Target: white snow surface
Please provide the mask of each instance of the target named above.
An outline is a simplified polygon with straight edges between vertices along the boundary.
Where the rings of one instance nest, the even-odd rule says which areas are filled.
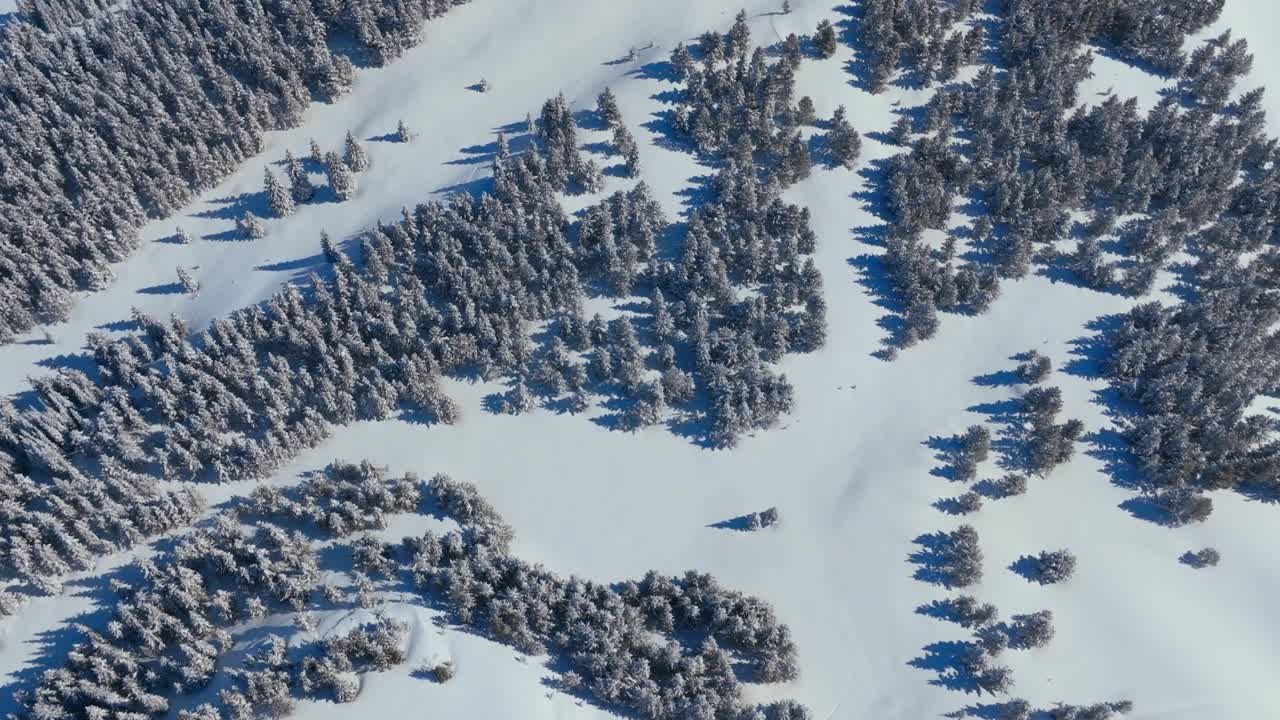
[[[272,482],[289,483],[334,459],[371,459],[398,472],[445,473],[477,484],[517,531],[514,553],[560,572],[607,582],[640,577],[645,571],[709,570],[725,585],[766,598],[794,632],[802,677],[789,685],[749,687],[755,698],[793,697],[809,705],[816,719],[936,717],[980,700],[934,684],[937,672],[910,664],[932,643],[968,639],[967,630],[915,612],[918,607],[955,593],[913,579],[914,537],[969,522],[977,528],[986,557],[984,579],[972,592],[1009,615],[1049,608],[1058,631],[1048,648],[1006,653],[1019,695],[1039,705],[1133,699],[1139,720],[1274,717],[1280,637],[1277,510],[1229,493],[1214,494],[1215,513],[1202,525],[1173,530],[1136,519],[1118,506],[1131,495],[1112,484],[1088,446],[1022,497],[990,502],[962,521],[931,506],[964,488],[929,473],[939,463],[924,442],[986,419],[974,406],[1005,400],[1020,388],[980,386],[973,377],[1012,367],[1009,355],[1035,348],[1063,367],[1091,319],[1127,308],[1129,301],[1034,277],[1004,285],[1002,296],[982,318],[945,316],[938,336],[887,364],[870,356],[881,340],[880,309],[850,259],[880,251],[855,239],[853,229],[880,223],[854,195],[866,188],[858,172],[818,170],[786,195],[811,209],[830,312],[828,346],[783,364],[796,389],[796,410],[776,428],[747,437],[732,451],[706,450],[660,426],[635,434],[609,430],[583,417],[539,411],[517,417],[485,413],[480,399],[502,385],[450,382],[465,415],[454,427],[392,422],[352,424],[281,471]],[[345,239],[378,220],[396,220],[402,207],[484,180],[494,135],[561,90],[581,109],[609,85],[640,144],[643,175],[676,220],[692,176],[710,173],[687,154],[659,147],[646,124],[664,107],[651,96],[671,87],[636,71],[707,28],[727,29],[741,1],[477,0],[428,25],[426,42],[387,68],[359,72],[355,91],[335,104],[310,109],[301,128],[269,135],[264,153],[179,215],[146,227],[144,247],[119,267],[112,288],[82,298],[69,322],[50,328],[56,342],[0,347],[0,393],[21,393],[28,377],[63,364],[79,366],[85,335],[128,319],[131,305],[163,318],[172,311],[199,325],[255,302],[320,265],[318,232]],[[355,706],[305,701],[296,715],[307,720],[424,711],[438,717],[558,719],[612,716],[545,686],[545,661],[437,622],[433,612],[396,599],[388,607],[411,623],[411,661],[396,671],[368,676]],[[264,165],[276,171],[286,149],[305,156],[309,136],[334,149],[349,128],[361,139],[392,133],[401,117],[420,135],[414,143],[368,142],[372,163],[353,202],[308,205],[288,219],[267,221],[268,236],[258,241],[204,239],[232,229],[227,201],[260,192]],[[37,599],[16,618],[0,619],[0,688],[65,653],[70,621],[103,622],[107,599],[92,583],[71,581],[62,597]],[[822,117],[842,103],[863,133],[889,128],[894,103],[920,105],[928,94],[895,89],[874,97],[851,86],[844,44],[835,59],[803,63],[797,93],[812,95]],[[1280,9],[1268,0],[1229,0],[1223,18],[1205,37],[1228,27],[1251,42],[1258,85],[1280,61],[1267,36],[1280,28]],[[757,43],[810,31],[821,17],[839,18],[828,2],[795,1],[792,15],[770,14],[780,2],[745,2]],[[1062,546],[1078,555],[1077,573],[1066,583],[1041,588],[1007,569],[1017,557]],[[1108,88],[1152,102],[1160,81],[1100,55],[1082,99]],[[1109,425],[1093,395],[1103,383],[1055,370],[1068,417],[1081,418],[1091,432]],[[749,534],[710,525],[776,504],[781,526]],[[173,282],[177,267],[190,268],[204,286],[198,297],[144,292]],[[1179,554],[1208,545],[1222,551],[1222,565],[1197,572],[1178,562]],[[458,675],[445,685],[410,674],[419,664],[451,657]],[[188,247],[159,241],[181,225],[199,239]],[[863,162],[898,150],[867,138]],[[206,490],[215,502],[251,489],[240,484]],[[105,559],[90,577],[132,559],[123,555]],[[614,61],[653,41],[636,63]],[[1279,87],[1267,99],[1273,118],[1280,117]],[[321,630],[359,617],[325,616]],[[493,85],[488,94],[466,89],[483,77]],[[608,193],[629,183],[611,178]],[[596,201],[574,197],[570,209]]]

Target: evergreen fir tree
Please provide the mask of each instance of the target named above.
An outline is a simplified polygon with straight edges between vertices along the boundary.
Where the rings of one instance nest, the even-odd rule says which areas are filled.
[[[344,147],[344,163],[354,172],[362,172],[368,169],[370,163],[367,154],[361,145],[357,141],[349,130],[345,136]]]
[[[237,219],[236,224],[238,232],[243,239],[250,240],[260,239],[265,236],[265,229],[261,221],[255,214],[250,211],[246,211],[241,218]]]
[[[621,113],[617,104],[616,97],[610,88],[606,87],[599,95],[597,101],[597,111],[602,121],[610,128],[616,128],[621,126],[622,120]]]
[[[330,236],[327,231],[321,230],[320,242],[322,253],[326,261],[331,264],[336,264],[340,262],[342,258],[341,254],[333,243]]]
[[[817,51],[820,58],[824,59],[832,57],[835,53],[838,47],[836,34],[833,24],[828,20],[824,18],[818,25],[814,40]]]
[[[275,217],[282,218],[291,215],[294,211],[294,201],[290,192],[286,190],[269,169],[264,169],[264,186],[268,206]]]
[[[334,152],[328,152],[324,158],[324,163],[330,188],[336,198],[340,201],[347,201],[354,197],[357,189],[357,183],[355,175],[345,162]]]
[[[285,166],[287,176],[290,182],[290,195],[295,204],[308,203],[314,196],[316,189],[309,176],[301,164],[290,152],[286,151]]]
[[[410,130],[402,118],[398,123],[396,134],[397,141],[401,143],[407,143],[413,141],[414,135]]]
[[[184,292],[191,295],[197,294],[201,288],[200,283],[193,278],[189,273],[179,266],[176,271],[178,282]]]

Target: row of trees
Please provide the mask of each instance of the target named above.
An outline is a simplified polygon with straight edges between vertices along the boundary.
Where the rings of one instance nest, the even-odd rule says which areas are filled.
[[[333,101],[352,84],[353,60],[376,65],[392,60],[418,42],[424,22],[456,4],[455,0],[415,0],[390,4],[365,0],[341,3],[313,0],[287,3],[188,0],[128,2],[109,12],[95,12],[102,4],[85,0],[34,0],[26,9],[35,23],[10,22],[0,34],[0,166],[6,167],[0,190],[0,342],[35,325],[65,319],[77,289],[101,289],[113,280],[108,264],[123,259],[138,243],[137,231],[148,218],[165,217],[229,174],[242,160],[260,151],[264,131],[296,125],[310,100]],[[71,33],[60,29],[92,14]],[[330,43],[340,36],[352,42]]]
[[[997,609],[989,603],[981,603],[971,596],[963,594],[937,601],[922,608],[921,612],[953,622],[973,631],[973,640],[960,643],[960,649],[949,648],[947,657],[925,661],[924,666],[939,668],[945,684],[993,694],[1006,694],[1013,689],[1013,677],[1011,669],[997,662],[1006,649],[1028,649],[1046,646],[1054,635],[1052,613],[1047,610],[1012,617],[1009,622],[1000,621]],[[917,574],[918,579],[938,582],[950,588],[971,586],[981,580],[983,556],[975,529],[966,523],[953,531],[936,533],[917,540],[926,550],[911,557],[912,561],[923,566]],[[925,648],[932,653],[937,648]]]

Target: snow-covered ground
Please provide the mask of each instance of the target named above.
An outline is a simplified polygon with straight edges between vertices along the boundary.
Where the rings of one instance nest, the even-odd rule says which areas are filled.
[[[786,195],[811,209],[831,321],[828,343],[819,353],[789,357],[783,367],[796,387],[796,409],[778,428],[746,437],[732,452],[705,450],[659,426],[633,435],[542,409],[519,417],[485,413],[480,399],[501,386],[450,384],[465,413],[457,425],[428,427],[397,421],[348,426],[280,472],[274,482],[287,482],[334,459],[374,459],[395,471],[442,472],[476,483],[516,529],[515,553],[560,572],[606,581],[639,577],[646,571],[709,570],[726,585],[766,598],[791,627],[800,652],[800,681],[752,690],[802,700],[821,718],[931,718],[980,700],[932,683],[925,646],[969,637],[966,631],[915,611],[948,592],[913,579],[914,538],[961,523],[931,506],[962,488],[929,472],[939,462],[924,442],[986,420],[980,406],[1006,399],[1019,389],[975,384],[974,377],[1013,367],[1009,355],[1036,348],[1062,369],[1091,319],[1126,308],[1130,301],[1035,277],[1004,285],[1002,296],[982,318],[945,317],[939,335],[888,364],[872,357],[883,335],[874,298],[854,259],[880,250],[860,243],[854,230],[879,223],[855,195],[866,186],[858,172],[818,170]],[[676,219],[692,177],[709,172],[688,155],[660,147],[646,125],[663,106],[653,96],[670,86],[645,76],[643,66],[708,28],[727,28],[741,3],[661,0],[627,4],[586,0],[478,0],[429,25],[427,41],[388,68],[360,72],[354,92],[336,104],[310,109],[301,128],[269,135],[264,153],[178,216],[146,228],[147,245],[118,268],[114,286],[81,299],[70,321],[50,329],[55,342],[0,346],[0,393],[21,392],[28,377],[77,360],[87,335],[128,319],[132,305],[161,318],[173,311],[199,325],[266,297],[282,283],[320,267],[319,232],[343,239],[413,203],[483,183],[495,134],[559,91],[582,109],[610,85],[640,145],[643,176]],[[973,593],[1008,615],[1048,608],[1055,613],[1057,636],[1046,649],[1009,652],[1018,694],[1039,705],[1132,698],[1137,719],[1259,718],[1275,715],[1274,674],[1280,666],[1280,623],[1271,600],[1280,594],[1277,509],[1221,493],[1207,523],[1175,531],[1136,519],[1118,506],[1127,498],[1083,444],[1076,458],[1017,498],[994,501],[964,521],[976,526],[986,555],[985,576]],[[420,609],[402,608],[415,626],[415,660],[453,657],[459,675],[445,685],[410,676],[414,664],[368,679],[355,708],[304,702],[299,718],[333,718],[422,707],[447,718],[589,718],[610,714],[543,686],[546,669],[503,646],[452,629],[438,630]],[[401,117],[420,135],[414,143],[367,142],[372,163],[353,202],[307,205],[289,219],[267,221],[267,237],[257,241],[225,240],[234,218],[225,208],[261,205],[262,167],[276,171],[286,149],[303,156],[310,136],[335,149],[348,129],[364,140],[392,133]],[[812,94],[821,117],[842,103],[863,133],[889,128],[895,103],[918,105],[928,96],[894,89],[874,97],[851,86],[844,45],[834,59],[803,64],[796,94]],[[103,599],[78,594],[71,584],[63,597],[37,600],[18,618],[0,620],[0,689],[49,648],[43,642]],[[1228,27],[1251,41],[1258,85],[1280,61],[1267,36],[1280,28],[1280,9],[1267,0],[1229,0],[1223,18],[1205,37]],[[757,43],[810,31],[821,17],[838,18],[828,2],[797,1],[791,15],[772,14],[779,2],[745,2]],[[1080,558],[1076,575],[1064,584],[1041,587],[1007,569],[1020,555],[1067,546]],[[1159,82],[1100,55],[1082,99],[1111,88],[1151,104]],[[1063,388],[1066,417],[1079,417],[1092,432],[1108,425],[1092,395],[1102,384],[1056,370],[1049,383]],[[776,504],[782,525],[756,534],[713,528],[712,524]],[[177,267],[191,268],[204,287],[197,297],[146,291],[174,282]],[[1181,553],[1208,545],[1223,552],[1221,566],[1197,572],[1178,562]],[[866,138],[863,163],[898,150]],[[162,242],[180,225],[199,238],[191,246]],[[1280,118],[1280,87],[1266,99],[1273,118]],[[215,502],[247,487],[210,488]],[[493,85],[487,94],[467,89],[483,77]],[[617,61],[653,41],[637,62]]]

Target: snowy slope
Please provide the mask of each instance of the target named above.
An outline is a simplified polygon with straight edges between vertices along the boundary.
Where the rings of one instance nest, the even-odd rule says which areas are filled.
[[[930,505],[961,490],[929,472],[938,462],[924,442],[987,419],[973,407],[1009,398],[1018,388],[980,386],[972,378],[1011,367],[1010,354],[1036,348],[1063,368],[1091,319],[1127,308],[1129,301],[1034,277],[1004,285],[1002,296],[982,318],[945,317],[939,335],[888,364],[871,357],[883,334],[868,284],[853,259],[880,250],[858,242],[854,230],[879,223],[855,195],[866,187],[858,172],[818,170],[786,197],[811,209],[830,313],[829,343],[818,353],[788,358],[783,366],[796,388],[796,411],[777,428],[745,438],[733,452],[707,451],[659,426],[634,434],[608,430],[584,418],[543,411],[512,417],[485,413],[480,399],[501,385],[450,383],[465,413],[458,425],[427,427],[397,421],[351,425],[296,460],[272,481],[284,483],[335,458],[376,460],[398,471],[446,472],[479,485],[517,531],[515,553],[561,572],[607,581],[694,568],[714,573],[724,584],[768,599],[792,629],[800,652],[801,680],[762,691],[807,702],[817,719],[938,717],[980,699],[935,685],[936,671],[911,665],[934,642],[967,639],[965,630],[915,612],[947,592],[913,579],[914,537],[960,524]],[[641,146],[643,175],[676,219],[692,177],[710,172],[686,154],[662,148],[646,124],[664,107],[653,96],[669,86],[637,70],[708,27],[726,28],[741,2],[592,2],[588,0],[477,1],[432,24],[428,41],[388,68],[361,72],[354,93],[331,106],[313,108],[297,130],[270,134],[263,154],[179,216],[146,228],[147,246],[117,268],[118,283],[81,301],[69,322],[52,328],[55,343],[0,346],[0,393],[20,392],[27,376],[76,359],[86,334],[128,319],[131,305],[161,317],[175,311],[198,325],[261,299],[287,281],[320,267],[318,232],[345,238],[417,201],[483,184],[494,134],[560,91],[582,108],[609,84]],[[986,551],[986,576],[974,593],[1008,615],[1048,608],[1056,614],[1057,638],[1043,650],[1009,652],[1018,694],[1037,704],[1130,698],[1138,719],[1253,718],[1274,715],[1273,676],[1280,663],[1280,624],[1270,600],[1280,593],[1280,570],[1271,555],[1280,538],[1275,509],[1222,493],[1208,523],[1174,531],[1138,520],[1119,507],[1130,494],[1114,486],[1084,445],[1077,457],[1019,498],[993,501],[971,518]],[[548,671],[510,649],[415,616],[416,655],[454,657],[460,674],[446,686],[409,676],[412,665],[369,679],[355,708],[304,702],[297,716],[310,719],[425,708],[442,717],[588,718],[610,716],[541,685]],[[368,142],[372,162],[355,201],[308,206],[289,219],[267,221],[268,237],[254,242],[212,239],[233,227],[227,201],[248,193],[247,206],[261,205],[262,166],[305,151],[308,137],[335,148],[348,128],[364,139],[391,133],[401,117],[421,136],[412,144]],[[845,46],[834,59],[802,65],[797,95],[812,94],[822,117],[843,103],[862,132],[887,129],[896,103],[920,105],[928,95],[895,90],[873,97],[851,87]],[[62,598],[36,600],[20,619],[0,622],[0,688],[45,652],[47,634],[103,600],[72,585]],[[1280,10],[1265,0],[1231,0],[1219,25],[1251,40],[1258,84],[1280,60],[1267,32],[1280,27]],[[747,2],[756,41],[810,31],[819,18],[835,16],[828,3],[797,1],[790,16],[765,15],[777,2]],[[1066,546],[1080,558],[1074,579],[1042,588],[1006,569],[1020,555]],[[1101,56],[1084,96],[1109,89],[1153,102],[1157,80]],[[1108,424],[1091,396],[1102,384],[1056,371],[1049,383],[1063,387],[1066,417],[1079,417],[1092,432]],[[755,534],[709,526],[775,504],[782,526]],[[198,297],[145,291],[174,282],[174,267],[192,268],[205,287]],[[1222,566],[1198,573],[1177,562],[1181,552],[1207,545],[1223,552]],[[162,242],[179,224],[201,239],[189,247]],[[867,138],[863,162],[898,151]],[[216,502],[248,488],[230,485],[208,493]],[[615,61],[652,41],[637,64]],[[1273,118],[1280,118],[1280,90],[1267,97]],[[484,77],[494,86],[486,95],[466,88]]]

